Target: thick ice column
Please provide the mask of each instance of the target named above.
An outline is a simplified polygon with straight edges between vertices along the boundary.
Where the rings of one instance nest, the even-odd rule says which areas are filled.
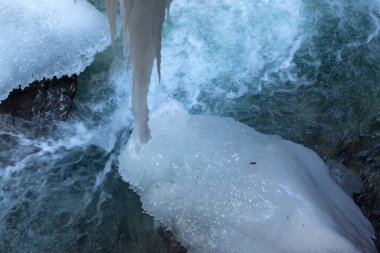
[[[150,132],[148,124],[149,116],[149,111],[147,103],[147,99],[154,60],[156,59],[158,74],[160,77],[161,45],[161,36],[162,28],[165,16],[165,11],[171,1],[165,0],[120,0],[121,15],[123,19],[125,48],[128,47],[128,58],[129,64],[132,68],[133,76],[132,99],[132,111],[135,121],[135,133],[137,143],[146,143],[150,138]],[[115,21],[117,5],[117,0],[105,0],[107,11],[109,18],[113,40],[115,35]]]

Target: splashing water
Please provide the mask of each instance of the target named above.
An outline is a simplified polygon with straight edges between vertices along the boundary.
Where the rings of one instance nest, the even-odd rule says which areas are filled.
[[[352,154],[346,144],[367,136],[374,136],[372,146],[366,146],[358,155],[365,158],[377,168],[378,140],[380,95],[378,78],[380,71],[379,6],[378,1],[284,1],[266,0],[252,2],[247,0],[189,1],[175,0],[172,5],[170,18],[166,19],[163,29],[161,83],[157,74],[153,71],[148,101],[149,107],[153,112],[169,97],[179,100],[191,113],[228,116],[245,123],[265,133],[277,134],[316,150],[326,158],[344,159]],[[112,61],[112,49],[96,56],[95,62],[79,75],[77,95],[72,113],[67,122],[38,126],[26,122],[16,123],[0,115],[0,252],[174,252],[165,246],[157,232],[153,219],[141,207],[140,197],[130,189],[131,185],[120,178],[117,158],[132,132],[133,116],[127,108],[131,107],[132,78],[126,71],[127,63],[117,57]],[[160,198],[156,205],[163,204],[163,208],[156,213],[157,217],[168,217],[169,207],[166,199]],[[190,203],[176,194],[189,189],[179,187],[179,191],[170,196],[175,198],[177,203]],[[290,223],[297,225],[299,220],[284,216],[281,224]],[[165,171],[151,170],[158,176],[165,172],[174,178],[169,165]],[[219,141],[230,138],[231,130],[226,129]],[[155,198],[146,198],[143,206],[153,206]],[[186,183],[198,182],[196,176],[184,165],[192,177]],[[123,54],[117,39],[114,45],[116,54]],[[103,9],[103,0],[88,0]],[[197,225],[194,231],[202,231],[207,222]],[[165,192],[164,186],[160,191],[150,191],[163,197]],[[193,230],[188,226],[181,235],[191,234]],[[216,216],[210,216],[209,221],[217,225]],[[215,243],[219,237],[214,234],[211,241]],[[208,215],[220,210],[210,208]],[[233,183],[236,175],[232,174],[229,182]],[[166,224],[176,224],[169,217]],[[152,125],[152,140],[156,137]],[[191,196],[200,201],[194,191]],[[190,134],[197,130],[186,128]],[[194,148],[181,145],[184,150]],[[215,173],[213,179],[209,183],[216,183]],[[271,236],[274,246],[277,240]],[[248,195],[241,194],[241,200]],[[152,169],[158,166],[153,162]],[[372,175],[376,179],[376,170]],[[182,163],[174,161],[174,165]]]
[[[188,246],[189,252],[249,252],[253,249],[260,252],[272,251],[297,252],[375,252],[375,247],[373,243],[374,233],[372,228],[353,202],[331,181],[327,182],[329,177],[325,166],[314,153],[300,146],[288,153],[294,147],[288,147],[276,138],[259,136],[254,132],[227,120],[209,117],[201,120],[184,114],[183,109],[170,105],[155,113],[153,128],[155,134],[150,142],[142,147],[140,153],[134,153],[135,143],[131,139],[119,156],[120,166],[119,170],[125,180],[141,195],[144,209],[165,225],[173,230],[182,243]],[[247,68],[248,62],[241,64],[251,76],[245,77],[256,83],[255,76],[260,76],[263,83],[292,83],[313,84],[306,78],[298,76],[296,66],[293,61],[295,54],[307,39],[299,36],[297,32],[283,33],[281,29],[297,28],[302,17],[294,6],[303,7],[300,1],[293,1],[289,6],[279,2],[274,3],[284,19],[293,17],[276,31],[273,26],[272,35],[287,34],[276,41],[276,36],[267,39],[277,45],[289,39],[289,43],[275,51],[277,54],[270,55],[271,50],[263,48],[257,51],[266,50],[266,67],[255,64],[257,71]],[[193,38],[186,32],[182,41],[190,40],[197,48],[214,47],[212,39],[225,28],[215,33],[204,23],[197,27],[206,28],[205,34],[211,35],[205,43],[198,37],[199,29]],[[223,19],[232,20],[237,18],[226,15],[237,5],[227,1],[218,13],[224,18],[213,18],[223,24]],[[250,156],[259,157],[265,172],[270,174],[261,175],[259,167],[246,174]],[[296,214],[296,224],[283,224],[279,231],[273,232],[286,213]],[[248,50],[239,48],[235,53],[246,55],[251,52],[254,59],[263,62],[251,46]],[[263,10],[264,15],[272,10],[273,6],[267,7],[268,2],[258,2],[255,8]],[[232,95],[229,91],[225,97],[231,99],[242,97],[247,91],[247,87]],[[194,5],[182,2],[191,11],[204,4],[199,2]],[[210,1],[211,9],[215,9],[221,4]],[[202,66],[209,66],[210,70],[217,67],[203,61]],[[253,176],[246,183],[240,182],[249,175]],[[285,158],[275,156],[274,150],[278,154],[286,153]],[[274,237],[278,237],[275,247],[272,241]],[[329,199],[329,204],[323,203],[322,199]],[[233,69],[226,58],[228,69]],[[284,198],[295,199],[294,204],[290,199],[283,202]],[[132,97],[132,109],[135,94],[133,90]],[[217,57],[222,55],[216,47]],[[229,5],[228,12],[222,9]],[[249,239],[239,240],[246,235]],[[348,213],[342,217],[343,210]],[[319,64],[313,64],[318,68]]]

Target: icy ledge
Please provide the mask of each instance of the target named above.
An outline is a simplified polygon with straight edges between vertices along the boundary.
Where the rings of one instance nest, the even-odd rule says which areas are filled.
[[[35,0],[31,1],[21,0],[0,0],[0,100],[4,99],[13,88],[24,87],[33,81],[56,76],[70,75],[74,73],[79,73],[93,61],[95,54],[103,50],[110,45],[110,34],[106,17],[98,11],[85,0]]]
[[[189,248],[189,252],[287,252],[292,253],[319,252],[324,253],[377,252],[373,242],[374,232],[369,222],[354,203],[330,178],[326,164],[311,150],[276,136],[262,134],[247,126],[232,119],[208,116],[190,116],[177,102],[169,102],[156,111],[151,116],[152,139],[135,155],[134,143],[128,143],[119,157],[121,175],[141,196],[144,209],[173,231],[178,239]]]

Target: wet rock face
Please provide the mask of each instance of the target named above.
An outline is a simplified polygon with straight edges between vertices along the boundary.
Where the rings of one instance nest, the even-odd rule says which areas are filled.
[[[364,183],[362,190],[353,196],[356,203],[361,209],[363,213],[370,221],[376,233],[377,240],[375,245],[380,253],[380,173],[380,118],[378,118],[373,121],[370,131],[373,135],[362,135],[355,143],[354,141],[350,147],[349,154],[345,160],[343,161],[345,165],[354,169],[360,173]]]
[[[72,108],[73,100],[77,87],[77,75],[72,75],[71,77],[65,76],[48,80],[36,81],[32,83],[24,89],[14,89],[5,100],[0,102],[0,114],[9,114],[15,117],[19,117],[26,120],[43,119],[54,119],[65,120],[68,116]]]

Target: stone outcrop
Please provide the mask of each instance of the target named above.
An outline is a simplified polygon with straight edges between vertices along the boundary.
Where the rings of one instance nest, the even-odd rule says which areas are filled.
[[[0,102],[0,114],[9,114],[15,117],[19,117],[26,120],[43,119],[54,119],[65,120],[68,116],[72,108],[73,100],[77,87],[77,75],[73,74],[70,78],[69,76],[64,76],[60,78],[45,79],[41,81],[36,81],[32,83],[27,87],[23,89],[14,89],[5,100]]]

